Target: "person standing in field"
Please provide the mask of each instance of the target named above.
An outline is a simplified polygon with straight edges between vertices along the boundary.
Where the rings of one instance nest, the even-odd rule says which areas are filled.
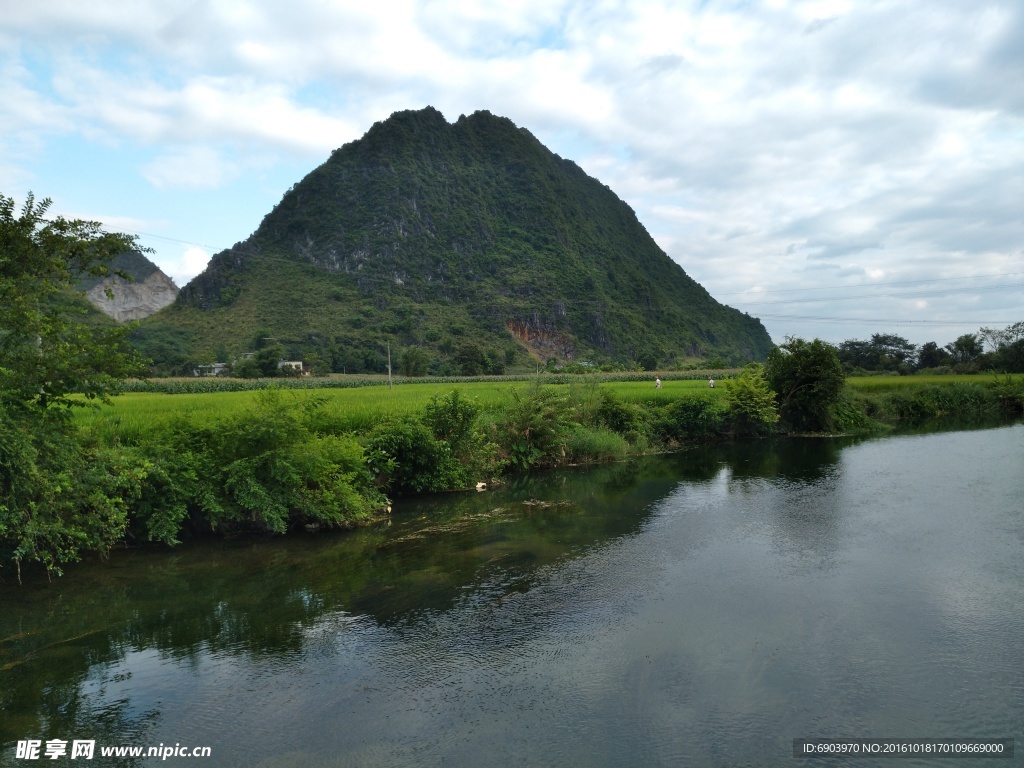
[[[662,383],[660,379],[660,377],[656,377],[656,379],[655,383],[656,389],[658,389],[662,388]]]
[[[710,375],[708,380],[709,382],[709,388],[714,388],[714,381],[712,377]]]

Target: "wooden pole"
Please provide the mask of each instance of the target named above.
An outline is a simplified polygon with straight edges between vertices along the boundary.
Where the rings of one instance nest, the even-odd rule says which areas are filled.
[[[391,364],[390,341],[387,345],[388,361],[388,378],[389,390],[393,390],[392,379],[392,368]]]

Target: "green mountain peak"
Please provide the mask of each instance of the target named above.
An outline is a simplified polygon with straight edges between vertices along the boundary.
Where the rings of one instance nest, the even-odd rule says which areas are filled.
[[[524,365],[532,358],[638,361],[648,367],[671,365],[685,359],[718,356],[734,362],[763,358],[772,343],[759,321],[717,302],[658,247],[626,203],[570,161],[558,157],[513,121],[481,110],[449,124],[438,110],[401,111],[372,126],[362,138],[344,145],[288,191],[247,240],[214,256],[206,270],[182,289],[175,304],[145,322],[140,339],[174,335],[180,354],[209,358],[215,350],[247,351],[260,333],[285,345],[291,356],[315,355],[337,371],[379,369],[386,348],[425,347],[439,372],[449,369],[467,342],[489,349],[493,358]]]

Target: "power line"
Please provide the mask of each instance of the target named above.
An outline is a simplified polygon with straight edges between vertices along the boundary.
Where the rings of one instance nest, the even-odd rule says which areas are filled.
[[[1024,275],[1024,272],[1012,272],[1010,273],[995,273],[969,276],[901,281],[891,281],[875,283],[868,285],[850,285],[822,286],[799,288],[769,289],[755,292],[754,294],[804,291],[864,288],[878,286],[922,284],[960,280],[968,280],[982,278],[1018,276]],[[719,296],[748,295],[752,293],[749,289],[745,291],[718,294]]]
[[[985,286],[964,287],[931,291],[920,291],[892,294],[859,294],[848,296],[836,296],[796,299],[792,299],[765,301],[745,301],[737,302],[743,305],[810,303],[829,301],[842,301],[867,298],[871,299],[892,298],[921,298],[942,295],[991,290],[999,290],[1024,287],[1024,283],[1010,283],[1006,284]]]
[[[929,320],[891,319],[875,318],[871,319],[809,316],[793,315],[760,315],[758,319],[790,320],[816,322],[829,322],[855,324],[872,324],[877,325],[890,324],[913,325],[935,325],[950,326],[967,325],[990,326],[1005,326],[1017,321],[965,320],[951,321]]]

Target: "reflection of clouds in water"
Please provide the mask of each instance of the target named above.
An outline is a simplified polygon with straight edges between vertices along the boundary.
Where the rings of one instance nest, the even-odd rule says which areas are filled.
[[[1006,469],[1020,459],[1022,426],[1008,431],[880,440],[830,449],[822,440],[759,457],[770,446],[713,447],[700,455],[664,457],[645,471],[577,475],[572,507],[522,505],[543,495],[525,484],[508,498],[486,493],[453,500],[461,517],[519,503],[520,512],[448,527],[443,498],[422,505],[427,519],[396,517],[393,526],[333,540],[262,544],[202,570],[185,549],[148,584],[148,601],[126,603],[135,645],[111,663],[94,664],[80,692],[99,706],[121,705],[127,719],[158,711],[146,739],[216,745],[218,765],[317,765],[480,764],[482,754],[525,764],[771,764],[785,761],[794,736],[818,732],[951,733],[1008,728],[1024,705],[1023,619],[1015,608],[1024,585],[1018,557],[1024,480]],[[543,479],[548,490],[564,487],[558,474]],[[964,455],[972,457],[972,476],[963,482]],[[409,539],[426,526],[447,531]],[[184,594],[201,582],[210,593]],[[172,592],[191,599],[172,605]]]

